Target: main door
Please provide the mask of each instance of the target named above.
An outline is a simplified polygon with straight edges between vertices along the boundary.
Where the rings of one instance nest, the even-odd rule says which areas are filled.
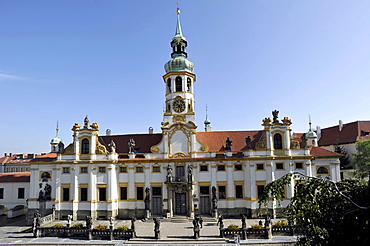
[[[176,215],[186,215],[186,193],[175,193],[175,211],[174,211]]]
[[[200,191],[200,200],[199,213],[204,215],[212,213],[211,212],[210,195],[210,191],[209,186],[201,186],[199,187]]]
[[[155,215],[162,215],[162,187],[152,187],[152,214]]]

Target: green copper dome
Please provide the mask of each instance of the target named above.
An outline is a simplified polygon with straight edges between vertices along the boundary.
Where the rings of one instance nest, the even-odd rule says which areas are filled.
[[[193,73],[194,69],[194,63],[188,60],[184,57],[180,56],[181,57],[176,57],[167,62],[164,67],[166,72],[167,73],[171,72],[186,71],[192,73]]]
[[[55,138],[51,139],[51,140],[50,144],[53,145],[58,145],[62,140],[60,138],[56,136]]]
[[[305,136],[307,137],[305,138],[317,138],[317,134],[311,130],[308,132],[307,132]]]

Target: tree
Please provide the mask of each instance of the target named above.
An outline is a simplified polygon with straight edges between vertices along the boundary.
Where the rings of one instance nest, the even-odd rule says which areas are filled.
[[[354,156],[354,163],[353,161],[356,170],[355,171],[355,175],[358,177],[363,178],[368,177],[370,180],[370,139],[366,140],[361,140],[356,143],[356,152],[357,152]]]
[[[370,215],[369,211],[370,199],[370,191],[369,184],[363,180],[346,180],[335,183],[325,179],[310,177],[296,172],[288,174],[277,180],[273,181],[266,185],[264,192],[259,202],[260,206],[265,205],[273,198],[280,203],[285,186],[291,184],[291,180],[295,179],[295,193],[291,200],[289,205],[284,209],[284,213],[290,223],[294,223],[296,230],[300,236],[297,240],[297,245],[368,245],[370,232],[369,227]]]
[[[344,155],[339,158],[340,162],[340,165],[341,169],[345,169],[353,167],[349,164],[351,164],[351,160],[345,148],[344,147],[337,144],[336,146],[335,144],[334,152]]]

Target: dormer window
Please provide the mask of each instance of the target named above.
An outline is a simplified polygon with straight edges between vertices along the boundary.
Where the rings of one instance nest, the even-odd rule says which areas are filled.
[[[179,76],[177,76],[175,80],[176,86],[176,92],[181,92],[182,90],[182,78]]]
[[[282,138],[281,134],[277,133],[274,135],[274,147],[275,151],[277,149],[282,149]]]
[[[89,140],[87,139],[83,139],[82,142],[81,154],[89,154]]]

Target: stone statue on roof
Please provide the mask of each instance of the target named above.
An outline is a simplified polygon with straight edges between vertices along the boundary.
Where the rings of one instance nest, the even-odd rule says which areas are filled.
[[[109,150],[111,153],[116,153],[116,145],[114,141],[112,139],[111,142],[108,144]]]
[[[248,136],[245,141],[246,141],[246,148],[248,149],[252,149],[251,143],[252,145],[252,141],[250,137],[251,136]]]
[[[273,123],[279,123],[278,117],[279,111],[275,110],[273,112],[272,110],[273,119]]]
[[[87,114],[84,120],[84,128],[88,128],[89,124],[89,120]]]
[[[229,137],[227,137],[225,150],[227,151],[231,151],[232,141]]]
[[[129,142],[128,143],[128,147],[129,153],[134,153],[135,152],[134,148],[136,144],[133,138],[130,138]]]

